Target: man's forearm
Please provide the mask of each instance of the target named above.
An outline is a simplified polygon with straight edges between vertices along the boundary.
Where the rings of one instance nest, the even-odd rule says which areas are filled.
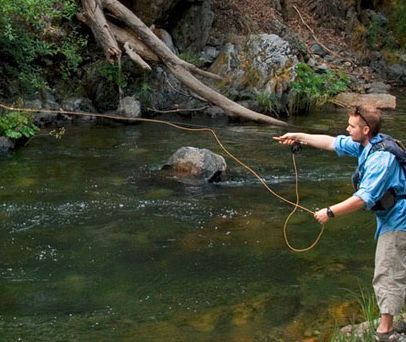
[[[334,205],[330,206],[331,211],[334,217],[343,215],[351,213],[356,211],[364,207],[365,203],[360,197],[356,196],[351,196],[351,197],[341,202]],[[330,217],[328,213],[328,208],[324,208],[315,212],[314,215],[315,218],[319,223],[324,224],[328,221]]]
[[[331,136],[325,135],[308,134],[304,133],[300,133],[301,137],[300,138],[300,143],[308,145],[316,148],[333,151],[334,150],[334,146],[333,146],[335,138]]]
[[[356,211],[364,207],[365,203],[360,197],[356,196],[352,196],[347,199],[330,207],[330,208],[336,217],[337,216],[348,214]]]
[[[334,150],[334,146],[333,146],[335,138],[331,136],[325,135],[321,135],[302,133],[287,133],[283,135],[278,137],[274,137],[272,138],[282,144],[292,145],[297,142],[311,146],[317,148],[331,151]]]

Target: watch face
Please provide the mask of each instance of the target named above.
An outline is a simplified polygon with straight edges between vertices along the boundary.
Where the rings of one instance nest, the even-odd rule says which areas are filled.
[[[330,208],[327,208],[327,216],[330,217],[334,217],[334,214]]]

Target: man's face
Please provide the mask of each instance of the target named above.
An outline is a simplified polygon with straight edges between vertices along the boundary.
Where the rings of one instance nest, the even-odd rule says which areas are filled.
[[[346,129],[353,141],[363,144],[368,142],[368,135],[370,130],[369,128],[364,121],[360,116],[349,116],[348,124],[347,129]]]

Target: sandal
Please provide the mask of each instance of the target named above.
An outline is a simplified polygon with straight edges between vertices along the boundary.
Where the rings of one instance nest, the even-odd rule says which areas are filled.
[[[378,342],[395,342],[399,341],[399,334],[394,330],[384,333],[375,332],[375,341]]]
[[[398,333],[406,333],[406,322],[402,320],[398,321],[397,320],[394,324],[394,331]]]

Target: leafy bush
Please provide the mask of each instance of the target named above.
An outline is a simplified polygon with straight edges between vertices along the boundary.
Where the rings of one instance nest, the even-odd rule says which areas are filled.
[[[6,115],[0,116],[0,136],[4,136],[11,139],[18,139],[24,137],[29,138],[35,135],[35,133],[40,129],[34,125],[32,118],[28,113],[16,111],[9,111]]]
[[[293,95],[289,107],[290,113],[296,113],[300,111],[308,111],[311,106],[318,105],[322,105],[334,96],[346,90],[349,84],[349,79],[347,75],[343,73],[336,73],[333,71],[328,69],[320,73],[315,71],[308,65],[300,62],[296,67],[296,79],[291,83],[291,87]]]
[[[75,0],[2,0],[0,8],[0,59],[8,61],[6,68],[3,65],[3,70],[9,78],[16,78],[20,80],[23,91],[35,90],[46,85],[44,78],[46,68],[53,64],[53,72],[57,71],[61,77],[68,78],[81,62],[80,51],[86,44],[86,40],[80,36],[73,20],[77,7]]]
[[[127,75],[122,71],[122,69],[121,64],[113,64],[109,63],[106,61],[101,61],[97,71],[101,77],[102,76],[107,82],[110,82],[114,84],[123,91],[125,91],[128,85]]]

